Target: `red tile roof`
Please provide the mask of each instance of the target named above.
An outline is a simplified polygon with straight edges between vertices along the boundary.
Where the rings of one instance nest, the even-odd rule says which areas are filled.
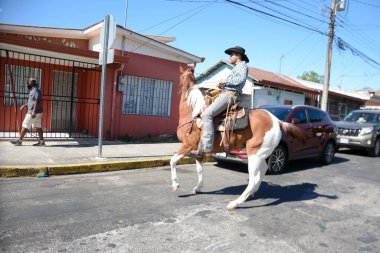
[[[249,76],[250,76],[257,80],[261,85],[265,86],[269,86],[279,88],[281,88],[294,91],[305,92],[313,93],[317,94],[318,90],[310,88],[309,88],[294,80],[286,76],[263,70],[255,68],[249,67]]]

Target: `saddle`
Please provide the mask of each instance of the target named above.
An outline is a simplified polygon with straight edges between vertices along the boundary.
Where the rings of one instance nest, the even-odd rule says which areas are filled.
[[[223,119],[219,121],[216,129],[220,132],[238,130],[246,128],[248,126],[249,116],[248,118],[248,113],[246,113],[247,108],[246,108],[238,106],[234,109],[231,108],[231,109],[228,114]]]
[[[221,133],[222,140],[220,144],[221,146],[223,143],[224,150],[228,151],[229,150],[230,142],[230,138],[233,133],[237,130],[243,129],[247,127],[248,125],[249,119],[249,115],[250,114],[246,113],[246,108],[236,106],[236,108],[231,108],[231,109],[225,117],[224,119],[220,120],[218,124],[216,130]]]
[[[222,138],[220,145],[224,144],[223,145],[225,150],[229,150],[230,138],[231,134],[237,130],[243,129],[247,127],[249,122],[249,116],[247,112],[249,109],[239,106],[240,102],[238,102],[233,104],[226,110],[219,115],[215,117],[216,125],[214,120],[216,131],[220,133]],[[204,94],[207,106],[213,102],[219,95],[219,91],[213,91],[208,90]],[[202,120],[199,116],[196,120],[197,125],[201,130],[203,124]]]
[[[219,119],[216,126],[216,131],[221,132],[227,131],[226,130],[226,129],[230,131],[238,130],[246,128],[248,126],[249,118],[247,111],[250,109],[244,107],[236,106],[236,108],[231,108],[227,116],[226,114],[227,112],[225,111],[215,117],[215,119]],[[199,115],[196,119],[196,124],[198,128],[202,129],[203,125],[202,119]]]

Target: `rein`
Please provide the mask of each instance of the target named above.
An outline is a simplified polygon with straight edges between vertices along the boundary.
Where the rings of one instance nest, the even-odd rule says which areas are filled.
[[[191,123],[190,129],[189,130],[187,133],[188,134],[190,134],[192,130],[195,120],[196,119],[191,119],[191,120],[181,124],[177,127],[177,130],[184,126],[189,124]]]

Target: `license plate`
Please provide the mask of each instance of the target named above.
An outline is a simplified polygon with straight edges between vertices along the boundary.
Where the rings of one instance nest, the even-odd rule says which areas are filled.
[[[223,158],[226,158],[227,156],[228,155],[224,152],[222,153],[217,153],[216,152],[215,157]]]
[[[350,141],[346,138],[340,138],[340,143],[348,144],[349,142]]]

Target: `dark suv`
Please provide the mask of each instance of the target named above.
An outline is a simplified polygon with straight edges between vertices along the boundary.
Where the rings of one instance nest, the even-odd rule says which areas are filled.
[[[308,137],[306,143],[302,143],[301,141],[290,136],[286,136],[283,132],[282,138],[279,144],[272,153],[268,159],[268,172],[271,174],[278,174],[283,172],[288,161],[298,159],[316,157],[320,159],[321,163],[325,165],[329,164],[333,161],[336,150],[336,133],[337,131],[335,123],[331,120],[327,113],[315,107],[303,105],[269,105],[267,106],[260,106],[259,109],[264,109],[272,113],[279,119],[286,122],[294,124],[298,127],[304,129]],[[240,151],[232,151],[225,153],[214,154],[214,158],[218,161],[232,161],[247,163],[247,155],[245,150]]]
[[[357,148],[364,149],[368,150],[369,154],[374,157],[380,156],[380,110],[354,110],[347,115],[342,121],[336,122],[338,129],[338,147]]]

